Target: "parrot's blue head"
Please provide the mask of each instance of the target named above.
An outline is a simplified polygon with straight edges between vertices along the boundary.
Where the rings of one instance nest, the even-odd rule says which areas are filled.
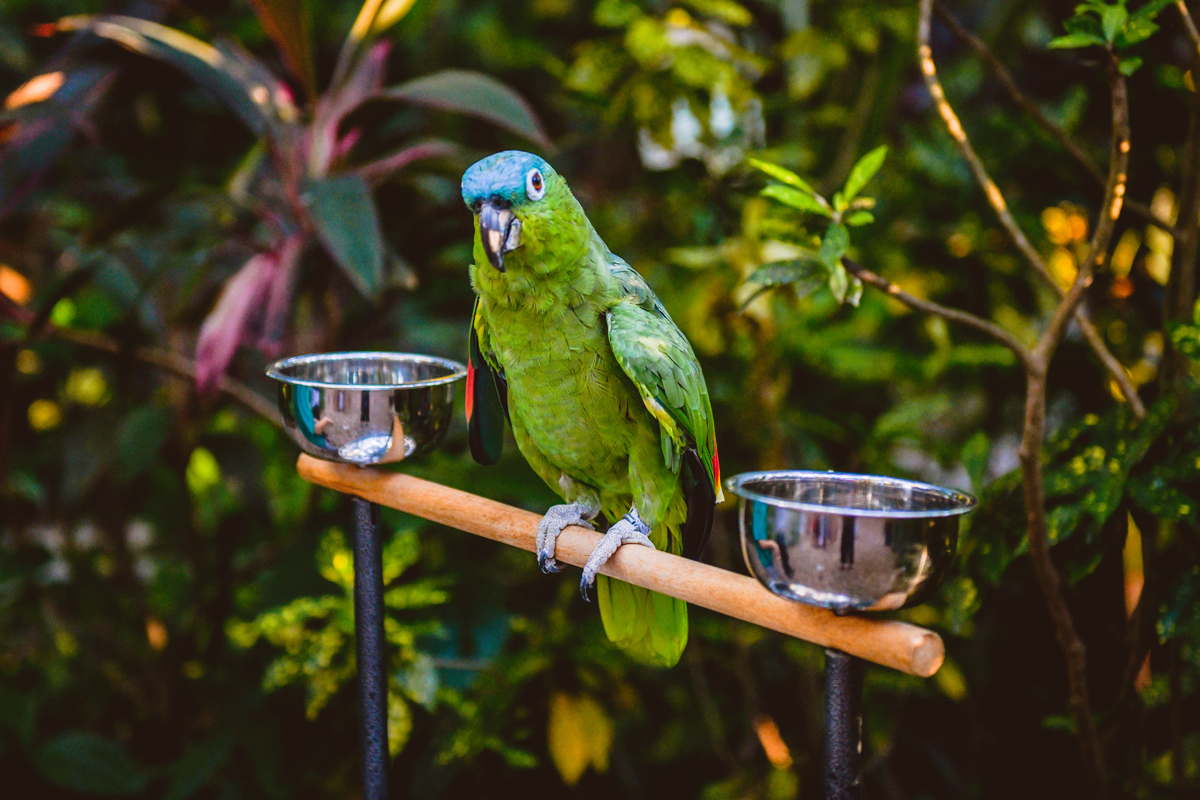
[[[480,240],[489,261],[499,272],[505,272],[504,255],[522,245],[523,227],[526,240],[537,233],[528,226],[538,227],[538,220],[546,220],[563,193],[570,194],[564,182],[547,162],[538,156],[522,151],[504,151],[487,157],[474,164],[464,173],[461,186],[463,201],[478,216]]]

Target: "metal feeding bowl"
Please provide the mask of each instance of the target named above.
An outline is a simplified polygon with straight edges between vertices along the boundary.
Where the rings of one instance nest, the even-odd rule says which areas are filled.
[[[941,583],[956,550],[960,517],[974,508],[976,500],[965,493],[917,482],[883,477],[808,471],[746,472],[728,479],[724,485],[740,498],[740,525],[743,554],[750,571],[773,592],[786,598],[843,612],[853,610],[887,610],[921,602]]]
[[[350,352],[300,356],[279,361],[269,367],[266,374],[279,382],[278,402],[285,428],[306,454],[327,460],[358,465],[394,463],[431,450],[441,442],[450,425],[453,405],[454,383],[466,376],[467,368],[455,361],[422,355],[378,352]]]

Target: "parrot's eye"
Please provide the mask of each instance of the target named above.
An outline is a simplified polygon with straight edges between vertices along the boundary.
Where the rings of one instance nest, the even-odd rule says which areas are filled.
[[[545,195],[545,186],[543,177],[540,171],[536,168],[529,171],[526,177],[526,192],[529,199],[535,201],[539,200]]]

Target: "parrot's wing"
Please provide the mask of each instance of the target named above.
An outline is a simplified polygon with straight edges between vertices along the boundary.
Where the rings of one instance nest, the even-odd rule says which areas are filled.
[[[473,458],[480,464],[491,465],[499,460],[503,451],[504,427],[508,417],[507,383],[490,347],[490,336],[477,299],[472,315],[466,393],[466,410],[470,447]]]
[[[711,531],[717,499],[722,499],[716,442],[709,397],[700,367],[689,343],[641,277],[624,262],[613,264],[613,272],[628,289],[626,301],[617,304],[607,312],[609,341],[619,365],[636,386],[646,407],[659,422],[664,459],[671,470],[680,474],[688,511],[687,519],[683,527],[683,552],[686,557],[698,558]]]

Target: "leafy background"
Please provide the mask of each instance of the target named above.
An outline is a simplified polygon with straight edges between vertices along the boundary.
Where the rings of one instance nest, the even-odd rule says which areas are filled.
[[[867,671],[864,761],[868,797],[1073,796],[1084,778],[1067,708],[1063,662],[1026,554],[1016,456],[1022,413],[1023,377],[1009,350],[852,284],[831,252],[837,249],[915,294],[971,310],[1031,342],[1054,302],[1010,246],[937,117],[915,62],[916,4],[898,2],[530,0],[382,2],[362,23],[356,2],[8,0],[0,14],[0,340],[0,778],[18,796],[351,797],[359,786],[346,499],[297,479],[294,448],[275,425],[263,368],[273,356],[333,349],[394,349],[463,358],[469,309],[470,216],[458,197],[458,176],[476,158],[510,146],[541,151],[565,174],[607,243],[645,275],[698,350],[713,398],[724,472],[803,466],[911,476],[980,493],[953,575],[932,603],[898,613],[943,633],[950,658],[928,682],[873,667]],[[611,646],[571,581],[544,577],[526,554],[386,511],[393,794],[403,796],[820,797],[821,650],[693,608],[691,644],[678,668],[638,668]],[[1200,404],[1194,395],[1200,321],[1178,289],[1182,244],[1127,211],[1088,299],[1099,328],[1152,409],[1136,424],[1079,337],[1070,333],[1051,370],[1046,468],[1052,543],[1088,653],[1092,696],[1116,795],[1181,798],[1200,786],[1200,558]],[[1100,189],[1056,141],[1019,112],[976,55],[937,24],[933,43],[945,89],[1022,225],[1058,276],[1070,280],[1096,214]],[[949,7],[990,45],[1034,103],[1100,166],[1109,148],[1108,91],[1096,44],[1136,13],[1010,0]],[[1196,168],[1194,57],[1176,7],[1154,3],[1159,29],[1121,51],[1130,79],[1133,137],[1129,196],[1173,222]],[[193,62],[134,53],[59,18],[112,13],[159,22],[239,56],[274,108],[267,122],[247,124],[255,94],[218,85]],[[405,471],[538,511],[553,499],[512,448],[499,467],[474,466],[460,421],[440,451]],[[886,144],[886,159],[861,192],[871,199],[834,226],[761,164],[782,165],[835,206],[856,162]],[[1128,604],[1143,583],[1154,629],[1148,667],[1129,680]],[[741,571],[731,504],[720,513],[708,560]]]

